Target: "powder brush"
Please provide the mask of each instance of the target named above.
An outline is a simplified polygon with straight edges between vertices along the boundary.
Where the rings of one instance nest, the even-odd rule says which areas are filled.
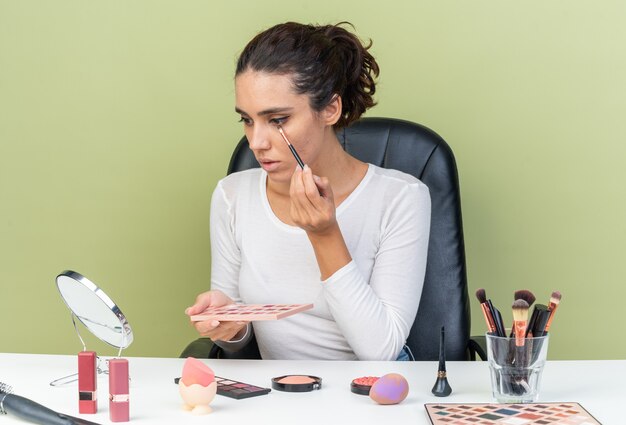
[[[522,299],[527,302],[529,307],[532,306],[536,299],[535,295],[530,291],[528,290],[516,290],[514,294],[514,300]]]

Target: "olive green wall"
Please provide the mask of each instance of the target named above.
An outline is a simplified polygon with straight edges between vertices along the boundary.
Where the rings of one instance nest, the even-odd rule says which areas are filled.
[[[0,0],[0,352],[74,353],[80,349],[67,312],[56,291],[53,277],[66,268],[77,270],[102,286],[126,313],[137,335],[128,355],[175,357],[194,334],[183,313],[197,293],[208,288],[210,271],[208,222],[210,191],[225,172],[230,150],[243,132],[234,112],[232,70],[237,53],[257,31],[284,20],[326,23],[349,19],[362,37],[374,39],[373,51],[382,68],[376,108],[368,115],[398,117],[423,123],[440,133],[456,152],[461,181],[474,334],[485,332],[474,293],[481,286],[508,317],[514,289],[531,288],[544,303],[555,288],[565,294],[553,328],[550,354],[553,359],[626,358],[626,344],[620,318],[626,294],[624,272],[626,249],[626,119],[626,3],[619,1],[396,1],[392,2],[283,0],[249,1],[62,1]],[[114,351],[95,341],[90,346],[108,356]]]

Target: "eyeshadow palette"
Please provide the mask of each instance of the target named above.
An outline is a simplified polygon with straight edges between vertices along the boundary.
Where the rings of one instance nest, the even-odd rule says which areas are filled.
[[[228,397],[238,399],[243,399],[266,394],[270,392],[271,388],[264,388],[236,381],[215,376],[215,379],[217,383],[217,394]]]
[[[278,320],[309,309],[313,308],[313,304],[232,304],[221,307],[210,308],[201,313],[191,316],[191,321],[219,320],[217,321],[249,321],[272,320]]]
[[[264,388],[241,382],[215,376],[215,381],[217,384],[217,394],[236,399],[243,399],[261,395],[267,394],[272,390],[269,388]],[[178,384],[181,378],[175,378],[174,383]]]
[[[578,403],[566,402],[562,403],[496,404],[486,404],[468,403],[464,404],[456,403],[424,404],[433,425],[449,425],[453,424],[474,425],[478,424],[535,425],[555,425],[559,424],[578,425],[599,425],[600,423],[594,418]]]

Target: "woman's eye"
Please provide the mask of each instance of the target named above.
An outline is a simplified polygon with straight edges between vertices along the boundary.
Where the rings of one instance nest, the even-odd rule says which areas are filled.
[[[273,118],[269,120],[271,124],[279,125],[283,124],[288,118],[289,117],[280,117],[276,118]]]
[[[245,123],[243,124],[247,126],[251,125],[251,120],[252,119],[241,116],[239,120],[239,122]]]

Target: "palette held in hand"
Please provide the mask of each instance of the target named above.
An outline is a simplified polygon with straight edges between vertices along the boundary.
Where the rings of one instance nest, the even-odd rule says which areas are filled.
[[[192,321],[205,321],[209,320],[226,321],[251,321],[274,320],[282,319],[297,313],[308,310],[313,308],[313,304],[231,304],[226,306],[210,308],[199,314],[190,316]]]

